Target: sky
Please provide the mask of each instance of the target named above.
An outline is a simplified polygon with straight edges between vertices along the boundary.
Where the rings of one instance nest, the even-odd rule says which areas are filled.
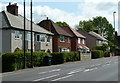
[[[115,30],[118,31],[118,4],[119,0],[33,0],[33,18],[35,23],[37,23],[43,20],[47,17],[55,22],[60,21],[64,21],[68,23],[72,28],[76,28],[74,27],[79,24],[79,21],[88,20],[93,18],[94,17],[99,16],[106,17],[109,22],[113,25],[113,12],[116,11],[115,16],[115,20],[116,26]],[[23,1],[20,2],[19,0],[1,0],[0,5],[0,11],[5,10],[6,10],[6,6],[10,3],[8,2],[14,3],[18,3],[19,9],[19,14],[23,15]],[[29,20],[30,17],[30,0],[26,0],[26,15]]]

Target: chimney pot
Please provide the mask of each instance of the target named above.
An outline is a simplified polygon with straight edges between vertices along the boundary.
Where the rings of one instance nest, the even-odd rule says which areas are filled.
[[[12,14],[18,16],[18,8],[17,3],[11,4],[9,1],[9,5],[7,7],[7,11]]]

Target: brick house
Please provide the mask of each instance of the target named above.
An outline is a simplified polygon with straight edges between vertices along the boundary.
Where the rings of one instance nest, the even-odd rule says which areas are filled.
[[[72,36],[63,29],[56,24],[51,20],[47,18],[47,20],[44,20],[37,24],[42,27],[43,27],[47,30],[55,34],[54,35],[52,38],[53,40],[52,46],[53,44],[53,52],[60,52],[67,51],[67,52],[71,51],[71,41],[70,43],[71,39]]]
[[[99,46],[103,44],[107,44],[108,40],[101,36],[95,32],[91,31],[90,32],[86,32],[81,30],[77,30],[78,32],[86,37],[86,46],[87,46],[91,49],[94,47],[99,45]]]
[[[63,29],[71,35],[73,36],[71,39],[71,51],[79,51],[79,50],[83,52],[85,52],[89,51],[89,48],[85,45],[86,43],[86,37],[79,33],[75,30],[69,27],[70,26],[66,26],[64,27],[60,27]]]
[[[0,51],[3,53],[9,52],[13,52],[17,49],[23,50],[24,48],[24,41],[23,43],[24,39],[24,17],[22,15],[18,14],[18,8],[17,4],[13,4],[9,3],[9,5],[7,7],[7,11],[1,11],[0,14],[0,35],[1,33],[0,37],[1,41],[0,39],[0,44],[2,44],[1,47]],[[50,32],[43,28],[39,26],[33,22],[33,47],[33,51],[51,51],[52,53],[52,39],[53,33]],[[26,22],[26,29],[25,33],[26,37],[25,44],[26,42],[25,46],[26,44],[26,50],[31,50],[31,31],[30,27],[31,21],[26,18],[25,20]]]

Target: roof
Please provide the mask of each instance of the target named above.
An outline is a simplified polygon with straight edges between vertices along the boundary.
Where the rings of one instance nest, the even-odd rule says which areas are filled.
[[[24,29],[24,17],[21,15],[16,16],[11,14],[10,13],[6,11],[2,11],[1,13],[0,11],[0,15],[3,15],[1,16],[0,17],[0,19],[3,19],[1,20],[0,21],[2,21],[2,28],[11,28]],[[35,32],[47,34],[53,35],[54,34],[50,32],[43,28],[39,26],[33,22],[32,25],[33,23],[33,31]],[[26,25],[26,30],[31,30],[30,27],[31,29],[30,25],[31,27],[31,21],[26,18],[25,20],[26,24],[25,27]]]
[[[89,34],[95,37],[100,40],[107,41],[109,41],[103,37],[95,32],[91,31],[90,30]]]
[[[52,21],[51,22],[54,28],[58,34],[68,36],[72,37],[72,35],[71,35],[59,26]]]
[[[62,28],[71,34],[71,35],[82,38],[87,38],[75,30],[69,27],[70,26],[64,26],[66,27],[62,27]]]
[[[75,30],[71,28],[70,28],[72,31],[77,37],[86,38],[86,37],[79,33]]]

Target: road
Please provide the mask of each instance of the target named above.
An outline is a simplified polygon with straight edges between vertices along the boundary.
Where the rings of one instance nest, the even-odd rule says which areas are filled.
[[[43,67],[36,68],[30,69],[21,70],[13,72],[3,73],[2,78],[3,81],[28,81],[34,83],[38,82],[43,81],[43,82],[44,83],[44,81],[46,81],[50,83],[50,82],[67,81],[118,81],[118,56],[113,56],[115,57],[112,57],[96,59],[88,61],[81,61],[65,63],[66,64],[55,65]]]

